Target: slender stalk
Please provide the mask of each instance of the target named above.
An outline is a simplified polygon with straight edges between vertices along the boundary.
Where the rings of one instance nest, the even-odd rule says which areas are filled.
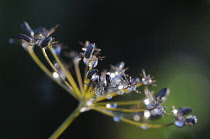
[[[167,126],[172,125],[175,123],[161,124],[153,124],[145,123],[141,123],[131,120],[130,120],[126,118],[121,117],[120,120],[126,123],[128,123],[132,125],[138,126],[139,127],[154,128],[158,128]],[[110,111],[104,109],[96,108],[91,108],[94,110],[109,116],[113,117],[117,116],[114,114]]]
[[[107,99],[108,96],[111,97],[117,96],[120,91],[121,93],[121,90],[120,90],[118,91],[117,91],[113,93],[101,96],[100,95],[97,99],[96,98],[97,102],[102,101],[106,99]]]
[[[74,91],[74,93],[76,93],[80,98],[81,96],[80,91],[75,81],[70,72],[66,70],[66,69],[63,65],[59,58],[58,57],[53,51],[52,47],[51,46],[47,46],[47,47],[50,51],[56,61],[59,65],[62,70],[65,74],[67,79],[72,87]]]
[[[48,63],[53,70],[58,73],[57,69],[56,69],[52,63],[47,55],[46,50],[45,52],[45,48],[40,49],[42,50],[42,53]]]
[[[79,61],[74,61],[74,65],[77,78],[78,83],[79,85],[80,91],[82,94],[83,96],[84,93],[83,84],[80,70],[79,65]]]
[[[59,85],[65,90],[78,100],[79,100],[78,97],[79,96],[77,96],[73,93],[72,92],[69,88],[62,83],[55,79],[52,75],[52,74],[46,67],[39,59],[34,52],[32,47],[30,46],[28,46],[27,49],[28,52],[31,57],[34,61],[47,75],[54,81]]]
[[[66,80],[62,78],[57,70],[54,66],[46,53],[45,48],[42,48],[42,51],[43,55],[50,66],[53,70],[53,71],[57,73],[62,81],[67,85],[65,86],[69,86],[68,87],[72,92],[73,89],[70,85]]]
[[[88,84],[89,84],[87,77],[86,79],[86,74],[88,70],[88,66],[85,66],[84,77],[83,81],[84,81],[85,84]],[[87,92],[88,85],[87,87],[87,85],[84,85],[83,91],[84,90],[83,92]],[[84,93],[83,96],[84,98],[86,94]]]
[[[104,106],[98,106],[97,108],[101,109],[105,109],[113,111],[121,112],[128,113],[140,112],[144,112],[146,110],[144,109],[132,109],[118,108],[108,108]]]
[[[133,100],[131,101],[119,101],[105,102],[98,102],[95,104],[93,105],[98,106],[109,104],[113,104],[116,103],[118,105],[128,105],[139,104],[144,103],[142,101],[138,100]]]
[[[77,116],[78,117],[81,112],[80,113],[81,108],[85,107],[83,106],[85,105],[81,104],[68,116],[70,117],[67,117],[67,118],[58,128],[49,138],[50,139],[57,139],[68,127],[74,120]]]
[[[86,78],[86,75],[87,71],[91,70],[93,68],[91,68],[87,66],[86,65],[85,70],[84,74],[85,72],[84,77],[84,83],[86,84],[90,84],[90,80]],[[88,90],[90,87],[90,85],[88,88],[88,85],[84,85],[84,91],[83,98],[87,98],[87,93],[85,93],[89,91]],[[91,87],[91,88],[92,88],[93,87]]]

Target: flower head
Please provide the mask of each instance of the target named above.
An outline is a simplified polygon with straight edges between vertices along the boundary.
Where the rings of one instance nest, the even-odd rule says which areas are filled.
[[[114,118],[112,119],[117,122],[122,121],[145,129],[150,128],[155,128],[167,126],[175,124],[178,127],[183,127],[186,125],[193,126],[197,121],[196,116],[191,115],[186,117],[185,116],[193,111],[189,108],[184,108],[175,109],[175,107],[172,108],[172,114],[166,112],[166,107],[162,104],[166,101],[166,97],[170,91],[167,87],[162,89],[157,93],[153,93],[149,88],[151,86],[157,86],[153,83],[156,82],[150,75],[147,75],[144,69],[139,77],[132,77],[125,72],[129,69],[125,67],[125,63],[121,62],[116,66],[111,65],[111,71],[105,70],[101,72],[96,66],[101,63],[99,61],[106,57],[100,55],[101,49],[97,48],[95,43],[85,42],[85,44],[81,43],[83,47],[80,54],[74,51],[69,52],[62,49],[62,45],[56,41],[50,36],[58,26],[53,27],[49,30],[43,27],[38,28],[33,30],[28,24],[27,22],[21,23],[22,30],[26,33],[17,35],[17,38],[20,40],[21,44],[37,64],[47,75],[76,99],[79,101],[80,105],[73,114],[76,117],[80,113],[91,110],[97,111]],[[137,98],[136,100],[120,101],[112,101],[112,98],[119,95],[124,95],[125,98],[127,94],[131,94],[136,93],[140,96],[144,96],[144,99]],[[171,123],[153,124],[152,121],[164,118],[165,115],[170,116],[174,119]],[[33,50],[33,48],[39,46],[44,57],[48,64],[48,66],[44,65],[43,63]],[[64,122],[63,126],[64,128],[59,128],[51,137],[58,137],[64,130],[71,122]],[[62,53],[71,60],[69,61],[63,60],[60,55]],[[142,87],[145,89],[142,93],[138,91],[138,87]],[[66,121],[72,121],[72,116]],[[83,65],[84,72],[80,72]],[[54,57],[51,59],[49,58],[49,54]],[[49,53],[45,52],[49,50]]]

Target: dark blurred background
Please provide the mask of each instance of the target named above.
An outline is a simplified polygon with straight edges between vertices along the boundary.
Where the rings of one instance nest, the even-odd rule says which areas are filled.
[[[1,62],[0,75],[0,138],[5,139],[37,139],[48,138],[53,132],[66,118],[74,109],[77,105],[77,101],[48,78],[31,59],[21,46],[13,45],[8,43],[8,38],[14,38],[16,34],[21,33],[20,22],[26,21],[34,28],[45,25],[48,29],[57,24],[61,25],[53,35],[57,40],[67,45],[72,49],[80,51],[81,47],[77,42],[89,40],[96,43],[97,46],[102,49],[102,55],[108,56],[104,61],[100,62],[100,68],[109,68],[109,65],[122,61],[130,68],[128,72],[133,76],[138,76],[142,68],[145,68],[147,72],[155,76],[158,86],[152,90],[157,91],[164,87],[169,87],[171,92],[165,104],[170,109],[172,105],[179,106],[190,106],[193,110],[193,114],[197,115],[198,120],[198,124],[193,127],[177,128],[174,126],[158,129],[143,130],[136,127],[123,123],[116,123],[109,117],[93,111],[81,114],[65,132],[60,138],[72,138],[80,139],[84,138],[101,139],[189,139],[195,139],[199,138],[206,139],[210,138],[209,130],[210,118],[209,106],[210,88],[210,77],[209,73],[210,67],[210,0],[132,0],[128,1],[112,0],[21,0],[6,1],[0,0],[0,58]]]

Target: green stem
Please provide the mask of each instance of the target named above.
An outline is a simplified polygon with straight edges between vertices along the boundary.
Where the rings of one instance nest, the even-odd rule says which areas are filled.
[[[54,52],[51,46],[49,44],[47,47],[50,51],[55,60],[58,64],[63,72],[65,73],[67,79],[72,87],[74,92],[77,96],[81,98],[80,90],[79,89],[74,79],[69,71],[67,70],[66,69],[59,58],[58,57]]]
[[[117,105],[129,105],[138,104],[142,104],[143,102],[139,100],[134,100],[130,101],[118,101],[104,102],[98,102],[95,104],[93,104],[99,106],[109,104],[113,104],[117,103]]]
[[[132,125],[134,125],[138,127],[140,127],[144,126],[148,128],[158,128],[172,125],[175,123],[171,122],[173,123],[163,124],[156,124],[142,123],[138,122],[125,118],[121,117],[123,118],[120,118],[120,120],[126,123],[128,123]],[[92,108],[92,110],[94,110],[104,114],[112,117],[116,117],[116,115],[110,111],[109,111],[105,109],[96,108]]]
[[[144,109],[131,109],[117,108],[108,108],[104,106],[98,106],[97,108],[101,109],[105,109],[113,111],[121,112],[128,113],[140,112],[144,112],[146,110]]]
[[[29,46],[27,47],[27,51],[36,64],[46,73],[49,77],[59,85],[65,90],[78,100],[80,99],[78,98],[80,97],[76,96],[77,95],[73,93],[71,88],[68,86],[66,86],[62,83],[55,79],[52,75],[52,74],[46,67],[39,59],[36,55],[33,50],[33,47]]]
[[[83,104],[80,104],[69,116],[60,126],[61,127],[57,127],[59,128],[48,138],[51,139],[57,139],[68,127],[74,120],[77,116],[78,117],[81,112],[80,113],[81,108],[85,107],[84,106]]]

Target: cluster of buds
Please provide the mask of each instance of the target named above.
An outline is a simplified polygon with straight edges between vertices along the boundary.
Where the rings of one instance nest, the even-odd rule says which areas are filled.
[[[36,45],[41,47],[43,48],[49,45],[51,45],[57,42],[53,42],[52,43],[53,39],[50,35],[55,31],[55,29],[59,26],[57,25],[49,30],[48,30],[44,27],[40,27],[33,30],[29,25],[27,22],[23,22],[21,25],[22,30],[26,33],[24,34],[18,34],[16,37],[19,39],[23,40],[28,43],[32,46]],[[26,48],[27,44],[22,44],[24,48],[25,46]]]
[[[192,126],[197,123],[197,119],[196,116],[192,115],[191,115],[184,117],[183,116],[188,114],[192,112],[192,109],[186,107],[182,107],[178,109],[175,109],[174,105],[172,108],[173,108],[172,112],[175,118],[175,120],[174,124],[178,127],[183,127],[187,125],[188,126]]]
[[[100,60],[106,57],[100,55],[101,49],[97,48],[95,44],[87,41],[83,44],[82,52],[78,53],[73,51],[69,51],[63,50],[61,45],[50,36],[58,26],[56,26],[48,30],[42,27],[34,30],[31,29],[27,22],[24,22],[21,26],[25,34],[19,34],[17,37],[21,44],[41,69],[52,79],[76,99],[81,103],[78,107],[79,113],[91,110],[97,111],[114,118],[112,119],[117,122],[122,121],[145,129],[150,128],[157,128],[172,125],[179,127],[187,126],[187,125],[191,126],[197,123],[196,116],[192,116],[183,117],[193,111],[189,108],[184,108],[175,109],[174,105],[172,108],[172,113],[166,113],[166,106],[162,106],[166,99],[166,98],[170,91],[168,88],[162,88],[159,92],[155,93],[149,90],[149,87],[156,87],[155,81],[152,76],[146,74],[144,68],[138,78],[132,77],[125,72],[129,69],[125,67],[125,63],[121,62],[115,66],[111,65],[110,71],[104,70],[101,72],[96,68]],[[135,100],[121,101],[113,101],[112,98],[119,95],[126,97],[127,94],[132,94],[133,92],[145,97],[141,100],[140,97]],[[33,50],[36,45],[40,47],[43,55],[49,66],[44,65],[43,63]],[[161,124],[153,124],[152,121],[164,118],[164,115],[172,117],[172,122]],[[62,58],[61,53],[72,60],[66,62]],[[48,50],[53,57],[51,60],[45,50]],[[139,87],[143,87],[143,93],[136,89]],[[82,64],[84,67],[84,72],[80,72]],[[57,130],[66,129],[61,124],[61,128]],[[62,133],[59,130],[55,135]],[[71,70],[74,70],[75,75],[72,74]]]
[[[121,62],[116,66],[111,65],[111,69],[108,73],[107,70],[106,70],[101,73],[101,76],[99,76],[98,72],[100,72],[96,69],[92,69],[87,72],[87,78],[91,80],[94,85],[96,95],[99,96],[103,95],[104,94],[108,94],[117,91],[119,91],[119,93],[117,94],[121,95],[124,93],[129,93],[133,91],[134,91],[137,93],[142,93],[136,89],[138,86],[143,85],[151,85],[155,86],[154,82],[156,82],[155,80],[151,80],[154,78],[149,76],[151,75],[146,75],[145,71],[143,69],[141,74],[142,78],[133,78],[124,72],[129,69],[128,68],[124,68],[125,63],[123,62]]]

